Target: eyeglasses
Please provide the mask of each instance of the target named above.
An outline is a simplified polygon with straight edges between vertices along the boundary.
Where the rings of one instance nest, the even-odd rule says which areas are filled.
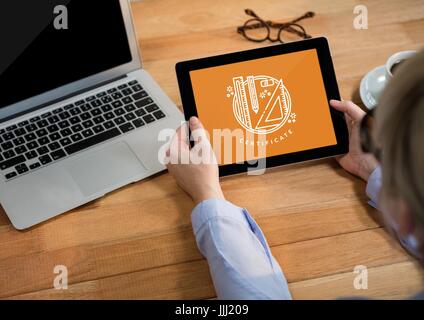
[[[308,12],[301,16],[289,22],[283,23],[278,23],[271,21],[266,21],[257,16],[253,10],[249,9],[245,9],[246,14],[252,17],[252,18],[246,21],[244,25],[237,28],[237,32],[243,35],[247,39],[254,42],[262,42],[268,40],[272,42],[278,42],[284,43],[284,38],[288,36],[284,33],[291,33],[296,35],[301,38],[306,39],[311,38],[311,37],[302,26],[297,23],[302,20],[307,18],[311,18],[315,16],[315,12]],[[277,38],[271,38],[271,28],[278,29]]]
[[[362,151],[365,153],[371,153],[375,156],[377,160],[381,161],[381,155],[382,153],[380,148],[376,146],[371,134],[375,122],[374,117],[374,108],[365,115],[361,121],[360,126],[360,140]]]

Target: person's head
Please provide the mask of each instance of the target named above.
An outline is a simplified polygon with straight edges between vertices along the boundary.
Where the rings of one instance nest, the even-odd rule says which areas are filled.
[[[375,111],[375,126],[373,133],[375,143],[381,150],[382,180],[382,189],[380,197],[380,205],[388,224],[400,239],[407,239],[421,256],[424,257],[424,50],[401,65],[382,95],[378,106]]]

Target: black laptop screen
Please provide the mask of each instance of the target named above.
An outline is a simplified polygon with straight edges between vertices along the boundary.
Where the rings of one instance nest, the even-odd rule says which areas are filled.
[[[45,92],[123,64],[131,61],[131,54],[119,0],[4,0],[0,0],[0,108],[4,107]]]

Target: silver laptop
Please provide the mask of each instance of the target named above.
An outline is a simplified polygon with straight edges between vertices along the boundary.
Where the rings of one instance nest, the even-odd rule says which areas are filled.
[[[14,226],[18,229],[27,228],[106,194],[125,185],[147,177],[164,169],[158,158],[158,152],[164,143],[158,140],[159,132],[165,128],[177,129],[183,119],[182,114],[142,66],[132,22],[130,7],[127,0],[27,1],[25,11],[29,14],[22,14],[19,1],[2,1],[0,8],[0,124],[0,202]]]

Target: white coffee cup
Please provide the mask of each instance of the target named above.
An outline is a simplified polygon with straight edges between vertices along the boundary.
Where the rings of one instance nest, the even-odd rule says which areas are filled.
[[[393,76],[393,72],[394,68],[403,61],[408,59],[415,55],[418,52],[413,50],[408,50],[410,51],[404,51],[398,52],[389,57],[385,65],[386,77],[386,81],[390,80]]]
[[[410,58],[418,52],[411,50],[409,51],[404,51],[398,52],[389,57],[385,65],[380,66],[375,68],[366,74],[362,79],[360,85],[359,91],[361,99],[365,106],[370,110],[374,108],[378,103],[381,94],[388,83],[393,77],[393,70],[399,66],[398,64],[405,60]]]

